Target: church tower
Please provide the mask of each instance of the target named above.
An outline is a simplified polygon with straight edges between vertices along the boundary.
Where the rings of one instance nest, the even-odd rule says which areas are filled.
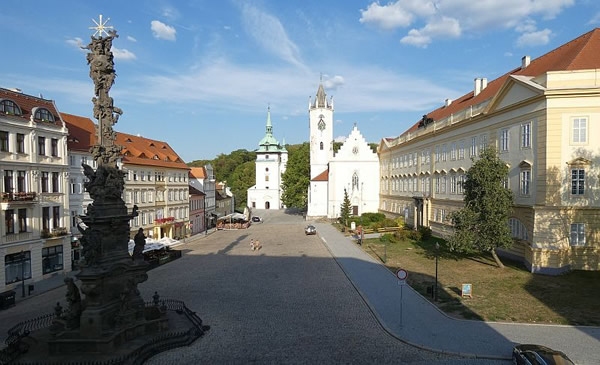
[[[311,179],[325,171],[328,167],[328,163],[333,157],[333,97],[328,101],[321,81],[314,102],[309,98],[309,120],[310,142],[310,175]]]
[[[247,190],[247,200],[249,207],[257,209],[283,209],[284,207],[281,201],[282,190],[281,185],[281,179],[286,167],[288,155],[285,145],[278,142],[273,135],[273,128],[271,120],[270,107],[267,112],[266,128],[265,135],[259,143],[259,147],[256,151],[256,161],[255,166],[256,184]]]

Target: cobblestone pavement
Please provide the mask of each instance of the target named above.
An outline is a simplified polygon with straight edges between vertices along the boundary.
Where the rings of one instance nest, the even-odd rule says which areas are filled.
[[[185,251],[182,258],[149,272],[149,280],[140,286],[143,297],[150,298],[156,288],[161,296],[183,300],[212,328],[206,335],[189,346],[160,354],[149,360],[148,364],[247,363],[360,363],[462,364],[501,363],[442,355],[418,349],[400,342],[385,332],[317,236],[305,236],[303,230],[305,223],[301,217],[260,211],[265,222],[242,231],[221,231],[204,238],[198,238],[179,248]],[[53,304],[64,296],[64,287],[29,299],[26,306],[17,306],[0,313],[0,334],[4,334],[14,323],[33,316],[50,312]],[[252,251],[249,244],[252,238],[259,239],[263,247],[260,251]]]

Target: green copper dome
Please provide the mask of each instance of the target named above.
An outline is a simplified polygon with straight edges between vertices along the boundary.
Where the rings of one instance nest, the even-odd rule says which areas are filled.
[[[270,112],[270,106],[268,109],[266,127],[266,133],[259,143],[259,149],[255,152],[281,152],[285,151],[285,148],[279,144],[279,143],[274,137],[272,133],[272,129],[273,129],[271,121]]]

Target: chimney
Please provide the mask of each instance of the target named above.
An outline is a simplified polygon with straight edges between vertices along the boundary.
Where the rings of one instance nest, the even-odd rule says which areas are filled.
[[[487,78],[482,78],[480,79],[481,85],[481,91],[483,91],[487,86]]]
[[[479,78],[475,78],[474,81],[474,97],[478,95],[481,91],[481,79]]]
[[[450,106],[453,100],[451,99],[445,99],[445,107],[446,107]]]
[[[530,62],[530,56],[528,55],[522,57],[522,62],[521,69],[524,69],[529,66]]]

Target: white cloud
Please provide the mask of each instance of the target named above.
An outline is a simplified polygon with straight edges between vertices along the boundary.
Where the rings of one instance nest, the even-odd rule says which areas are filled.
[[[253,37],[254,39],[263,49],[287,62],[308,72],[307,67],[301,62],[300,52],[296,44],[289,38],[285,29],[278,18],[259,9],[251,5],[244,4],[242,11],[242,21],[247,33]]]
[[[113,54],[115,59],[120,60],[128,61],[129,60],[134,60],[138,57],[132,52],[126,49],[120,49],[116,47],[113,46],[112,49]]]
[[[158,39],[162,39],[172,41],[176,41],[176,29],[173,27],[161,22],[157,20],[153,20],[151,23],[151,29],[154,37]]]
[[[162,16],[170,20],[174,20],[178,19],[181,15],[179,11],[175,7],[169,5],[162,8]]]
[[[383,6],[376,2],[371,3],[366,10],[361,10],[361,18],[358,20],[362,23],[372,24],[382,29],[390,30],[400,27],[406,27],[412,24],[416,17],[421,16],[432,16],[435,12],[435,6],[432,1],[412,0],[405,0],[393,3],[389,3]]]
[[[334,139],[334,142],[343,143],[346,141],[347,137],[345,136],[339,136]]]
[[[596,24],[600,23],[600,12],[597,12],[590,20],[587,24],[589,25]]]
[[[519,32],[535,32],[531,28],[535,27],[534,15],[547,19],[555,17],[564,9],[574,4],[576,0],[504,0],[500,1],[490,0],[398,0],[381,6],[378,2],[371,3],[366,10],[361,10],[360,22],[374,25],[382,29],[390,29],[405,28],[420,21],[426,24],[422,28],[409,30],[403,39],[402,43],[425,47],[434,40],[445,36],[458,37],[465,33],[478,33],[500,28],[519,28]],[[425,29],[440,26],[440,19],[455,19],[455,24],[448,29],[455,32],[447,35],[440,31],[436,34],[426,32]],[[600,22],[600,13],[596,21]]]
[[[447,17],[443,17],[433,20],[433,19],[424,27],[420,29],[411,29],[407,35],[401,39],[401,43],[412,45],[425,48],[431,42],[433,37],[442,38],[458,38],[461,34],[461,30],[459,22],[456,19]]]
[[[84,45],[82,39],[78,37],[76,37],[72,39],[67,39],[66,42],[68,44],[79,49],[80,51],[85,52],[87,52],[81,48],[85,46]]]
[[[550,29],[543,29],[543,30],[532,32],[524,33],[517,39],[516,43],[518,47],[535,46],[544,45],[549,43],[552,32]]]
[[[512,57],[513,55],[513,53],[508,51],[504,53],[504,56],[507,57]]]
[[[223,59],[211,59],[209,62],[184,70],[177,74],[161,74],[146,76],[126,90],[120,90],[119,97],[138,103],[162,103],[216,106],[223,105],[223,100],[227,100],[227,109],[250,111],[269,100],[283,115],[296,115],[304,110],[298,107],[303,105],[307,95],[315,95],[317,88],[314,80],[307,77],[305,72],[294,67],[254,67],[233,64]],[[462,93],[441,86],[435,81],[373,67],[336,65],[337,70],[344,76],[344,87],[336,90],[336,108],[349,112],[400,111],[420,111],[438,105],[446,98],[454,98]]]
[[[231,26],[226,25],[222,28],[224,28],[224,30],[231,30]]]
[[[344,85],[344,79],[341,75],[337,75],[330,78],[327,78],[323,83],[324,88],[331,90],[335,90],[340,86]],[[323,75],[326,76],[328,75]]]
[[[339,119],[338,119],[334,121],[336,122],[335,123],[339,124],[343,123],[343,120]]]
[[[525,32],[529,33],[533,32],[537,30],[536,23],[534,20],[530,19],[526,19],[523,23],[518,24],[514,29],[518,32],[525,33]]]
[[[125,38],[128,38],[126,39],[132,42],[137,42],[137,39],[129,35]]]

